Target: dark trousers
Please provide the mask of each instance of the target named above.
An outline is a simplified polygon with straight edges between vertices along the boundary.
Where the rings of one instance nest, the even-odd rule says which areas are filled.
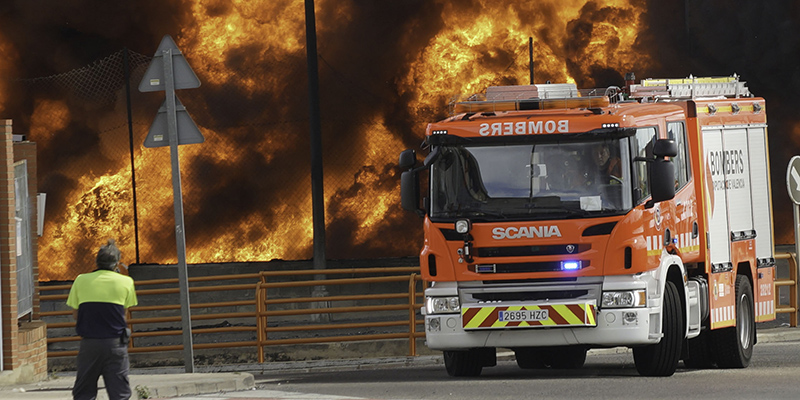
[[[103,377],[109,400],[126,400],[132,397],[128,375],[129,365],[127,346],[121,343],[119,338],[107,339],[89,339],[85,338],[81,340],[79,352],[77,358],[77,375],[72,394],[74,400],[95,400],[97,393],[99,376]]]

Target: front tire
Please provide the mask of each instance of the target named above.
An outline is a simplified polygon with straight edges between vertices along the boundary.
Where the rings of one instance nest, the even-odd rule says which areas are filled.
[[[715,331],[715,353],[717,364],[720,368],[744,368],[748,366],[751,359],[755,340],[755,317],[752,287],[748,278],[738,274],[735,285],[736,303],[736,326],[725,328]]]
[[[483,366],[492,366],[496,365],[496,348],[479,348],[457,351],[447,350],[443,352],[445,365],[448,375],[455,377],[471,377],[480,376]]]
[[[641,347],[637,347],[633,349],[634,362],[638,372],[643,376],[670,376],[674,374],[681,355],[682,345],[684,338],[684,332],[683,323],[684,319],[680,296],[676,287],[672,281],[666,281],[664,296],[662,304],[662,331],[663,335],[659,343]]]

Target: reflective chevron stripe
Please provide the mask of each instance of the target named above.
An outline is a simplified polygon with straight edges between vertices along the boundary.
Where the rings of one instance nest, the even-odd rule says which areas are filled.
[[[484,329],[565,326],[596,326],[596,306],[593,301],[584,303],[545,305],[506,306],[490,307],[468,307],[462,308],[462,326],[466,329]],[[546,310],[549,318],[539,321],[500,321],[499,315],[500,311],[520,311],[529,310],[533,311]]]

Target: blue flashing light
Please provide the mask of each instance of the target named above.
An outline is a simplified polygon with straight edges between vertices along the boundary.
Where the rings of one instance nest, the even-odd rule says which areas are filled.
[[[577,270],[581,269],[581,262],[579,261],[563,261],[561,264],[561,269],[566,271]]]

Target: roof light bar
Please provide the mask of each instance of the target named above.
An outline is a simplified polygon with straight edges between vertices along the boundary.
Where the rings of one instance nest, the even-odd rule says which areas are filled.
[[[533,99],[511,100],[487,101],[469,101],[459,102],[454,104],[454,114],[465,113],[492,112],[505,111],[537,110],[560,109],[573,109],[607,107],[610,103],[608,96],[590,96],[588,97],[583,97],[552,99]]]

